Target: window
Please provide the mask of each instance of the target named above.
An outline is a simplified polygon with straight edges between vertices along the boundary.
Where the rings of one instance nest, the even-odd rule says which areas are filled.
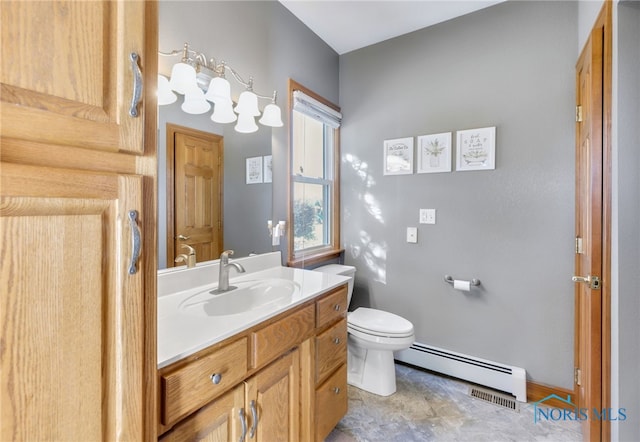
[[[289,80],[289,89],[291,116],[290,159],[291,175],[289,193],[290,197],[289,230],[289,264],[297,266],[336,256],[341,252],[339,245],[339,129],[341,117],[338,107],[292,80]]]

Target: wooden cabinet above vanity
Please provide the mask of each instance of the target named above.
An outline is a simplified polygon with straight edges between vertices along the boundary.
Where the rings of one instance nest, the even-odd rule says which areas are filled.
[[[347,411],[346,358],[346,326],[347,286],[343,285],[253,326],[239,333],[159,370],[159,389],[160,420],[158,433],[163,441],[177,441],[199,439],[218,441],[258,440],[299,441],[322,441]]]

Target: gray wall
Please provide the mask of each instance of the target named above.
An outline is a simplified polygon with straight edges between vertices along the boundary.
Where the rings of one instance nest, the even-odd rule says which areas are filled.
[[[620,434],[612,439],[625,441],[640,440],[640,380],[637,375],[640,364],[640,283],[639,279],[640,259],[640,182],[639,174],[640,162],[640,60],[640,2],[620,2],[617,6],[617,56],[617,105],[614,110],[617,120],[613,130],[617,132],[617,141],[613,143],[617,174],[615,178],[614,223],[617,218],[617,232],[613,232],[614,242],[613,259],[617,264],[618,271],[617,304],[613,299],[612,312],[613,333],[612,378],[617,378],[612,395],[617,393],[617,402],[613,401],[613,408],[626,408],[627,421],[613,423],[613,430]]]
[[[254,77],[254,89],[258,94],[269,95],[276,89],[286,127],[271,129],[262,125],[256,134],[238,134],[233,129],[233,124],[222,125],[213,123],[209,119],[211,112],[199,116],[187,115],[180,110],[181,98],[172,105],[159,107],[159,190],[165,189],[165,175],[166,123],[171,122],[224,136],[224,248],[233,248],[240,257],[249,253],[286,249],[286,241],[279,247],[272,247],[266,226],[267,220],[287,220],[286,156],[288,125],[287,116],[287,78],[291,77],[312,89],[336,101],[338,93],[338,55],[277,2],[219,1],[160,1],[159,6],[159,49],[164,52],[182,48],[185,41],[193,48],[219,60],[223,60],[236,69],[246,81],[250,75]],[[272,184],[245,185],[245,159],[249,157],[273,154],[274,175]],[[166,259],[166,204],[161,193],[159,204],[159,261],[161,268]],[[159,73],[169,76],[172,64],[179,61],[180,57],[159,57]],[[228,75],[232,88],[232,97],[236,100],[243,88]],[[261,100],[259,107],[263,108],[269,101]]]
[[[400,314],[413,322],[419,342],[525,368],[530,380],[568,388],[573,385],[573,286],[570,280],[573,269],[574,205],[574,71],[577,41],[577,4],[573,2],[520,2],[505,3],[351,53],[340,58],[340,101],[345,119],[341,133],[342,161],[342,229],[346,263],[357,266],[356,291],[351,307],[368,305]],[[396,176],[382,175],[382,146],[385,139],[448,132],[484,126],[497,126],[496,170]],[[460,279],[480,278],[483,287],[470,293],[456,291],[442,280],[446,273]],[[437,208],[437,225],[418,224],[419,208]],[[418,226],[418,244],[405,243],[406,227]]]

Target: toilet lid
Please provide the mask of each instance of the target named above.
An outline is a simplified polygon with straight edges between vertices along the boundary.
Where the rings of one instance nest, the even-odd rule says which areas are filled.
[[[361,307],[348,314],[348,327],[353,328],[362,332],[379,336],[400,337],[404,337],[412,335],[414,331],[412,323],[404,318],[389,312],[368,308]]]

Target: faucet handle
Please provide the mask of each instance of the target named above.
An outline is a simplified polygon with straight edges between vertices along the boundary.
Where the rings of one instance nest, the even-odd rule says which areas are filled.
[[[226,257],[232,256],[234,253],[234,251],[232,250],[226,250],[221,253],[220,257],[223,258],[223,256]]]

